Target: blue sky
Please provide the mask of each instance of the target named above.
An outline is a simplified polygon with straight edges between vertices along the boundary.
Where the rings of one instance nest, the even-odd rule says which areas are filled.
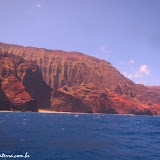
[[[128,78],[132,80],[136,83],[139,83],[147,85],[160,85],[160,76],[159,72],[160,62],[160,4],[160,0],[0,0],[0,41],[6,43],[17,44],[21,45],[52,49],[58,49],[66,51],[76,51],[102,59],[104,59],[109,62]]]

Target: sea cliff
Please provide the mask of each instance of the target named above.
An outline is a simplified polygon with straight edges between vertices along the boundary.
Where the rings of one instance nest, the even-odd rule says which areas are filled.
[[[31,69],[26,69],[21,73],[19,68],[13,72],[20,79],[21,84],[25,87],[23,89],[30,98],[36,100],[39,109],[49,109],[54,111],[67,112],[95,113],[118,114],[152,115],[160,115],[160,93],[158,89],[154,89],[151,87],[147,87],[143,85],[137,84],[127,78],[123,75],[107,61],[98,59],[78,52],[67,52],[59,50],[48,50],[43,48],[27,47],[0,43],[0,48],[2,53],[12,54],[22,58],[25,64],[29,64],[30,65],[20,68],[25,68],[29,67]],[[20,61],[17,66],[12,68],[18,68]],[[34,66],[34,68],[30,67]]]

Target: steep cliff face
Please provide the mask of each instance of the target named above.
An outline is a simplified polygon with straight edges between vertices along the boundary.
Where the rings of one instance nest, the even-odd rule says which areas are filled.
[[[17,76],[20,78],[22,83],[25,87],[25,91],[27,91],[30,95],[32,98],[36,100],[39,108],[50,108],[50,103],[51,93],[52,89],[43,81],[43,78],[41,72],[39,68],[36,64],[37,63],[33,63],[33,61],[25,61],[24,63],[20,64],[18,68],[17,69]]]
[[[115,68],[109,63],[103,60],[102,60],[76,52],[66,52],[58,50],[49,50],[41,48],[26,47],[14,45],[8,45],[0,42],[0,47],[3,53],[5,52],[12,53],[16,55],[21,56],[25,59],[35,61],[38,65],[42,73],[43,78],[45,81],[53,90],[51,98],[51,108],[58,111],[85,112],[101,113],[122,114],[142,114],[153,115],[160,114],[159,110],[160,106],[160,94],[154,90],[146,87],[142,85],[137,85],[133,82],[125,77]],[[26,80],[32,79],[32,75],[28,78],[22,78],[25,85],[29,84]],[[49,94],[47,95],[48,91],[46,91],[46,97],[50,98],[51,92],[49,87]],[[50,104],[43,103],[44,108]],[[30,88],[36,86],[31,84]],[[35,85],[37,80],[35,80]]]
[[[1,87],[1,81],[0,84],[0,110],[10,110],[11,103],[10,102],[8,98],[4,92]]]
[[[80,99],[69,94],[65,93],[61,91],[56,90],[56,91],[53,92],[51,100],[51,109],[55,111],[72,112],[90,113],[92,113],[92,108],[90,106],[83,104],[81,100]]]
[[[132,86],[132,84],[134,88],[135,84],[133,82],[128,79],[127,79],[122,75],[109,63],[103,60],[99,60],[99,59],[76,52],[66,52],[59,50],[54,50],[56,51],[51,50],[35,48],[31,47],[25,47],[0,43],[0,47],[4,53],[5,52],[12,53],[16,55],[21,56],[28,60],[31,60],[36,61],[42,72],[43,77],[47,84],[49,84],[52,88],[56,89],[61,87],[65,85],[72,87],[82,84],[82,83],[87,84],[92,82],[98,88],[102,89],[105,88],[114,90],[117,86],[116,87],[117,84],[122,85],[127,85]]]
[[[150,90],[151,90],[155,92],[158,92],[160,95],[160,86],[145,86]]]
[[[38,105],[42,105],[40,104],[44,101],[46,101],[45,97],[45,96],[50,99],[48,96],[50,92],[48,91],[49,87],[47,86],[43,80],[41,73],[39,70],[37,65],[33,62],[24,60],[22,57],[16,56],[12,54],[4,53],[0,50],[0,110],[7,110],[28,111],[38,111]],[[41,87],[41,91],[37,92],[36,88],[36,84],[34,87],[30,88],[34,83],[35,80],[37,83],[37,85],[42,84],[38,87]],[[47,89],[47,95],[46,94],[42,92],[46,89]],[[50,100],[47,100],[48,104]],[[34,78],[36,77],[37,79]],[[42,99],[43,96],[43,101]]]

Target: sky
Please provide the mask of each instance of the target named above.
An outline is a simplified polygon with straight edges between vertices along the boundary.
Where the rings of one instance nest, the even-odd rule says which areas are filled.
[[[137,83],[148,85],[160,85],[160,15],[160,0],[0,0],[0,42],[12,44],[16,44],[26,46],[31,46],[41,48],[54,49],[52,50],[76,51],[105,60],[109,62],[128,78]]]

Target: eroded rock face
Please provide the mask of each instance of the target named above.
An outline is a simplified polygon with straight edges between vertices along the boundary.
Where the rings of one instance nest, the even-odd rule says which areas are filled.
[[[67,112],[77,112],[88,113],[92,113],[92,109],[91,107],[84,104],[82,102],[80,99],[73,96],[69,94],[65,93],[61,91],[55,90],[52,95],[51,102],[51,109],[56,111]]]
[[[119,112],[116,112],[114,108],[113,109],[114,104],[112,100],[108,97],[107,96],[105,93],[102,93],[100,96],[93,98],[91,104],[93,111],[93,113],[103,113],[112,114],[116,114]]]
[[[12,54],[4,53],[0,52],[0,110],[5,110],[26,111],[38,111],[38,104],[41,105],[44,100],[45,104],[49,103],[50,101],[50,97],[48,101],[44,97],[47,96],[51,93],[47,89],[51,90],[50,89],[43,80],[41,73],[39,70],[37,65],[33,62],[24,60],[22,57],[16,56]],[[37,86],[38,84],[40,89],[41,87],[41,91],[37,91]],[[45,90],[46,88],[47,92],[47,94],[46,95]],[[36,80],[36,85],[35,83]]]
[[[96,113],[119,114],[153,115],[160,115],[160,92],[154,90],[155,89],[136,84],[119,73],[119,71],[106,61],[102,60],[76,52],[66,52],[58,50],[49,50],[41,48],[27,47],[20,46],[14,45],[8,45],[0,42],[0,47],[3,53],[5,52],[12,53],[16,55],[24,57],[27,60],[31,60],[37,63],[42,73],[43,78],[46,83],[52,88],[46,87],[44,90],[46,97],[44,102],[41,101],[43,108],[45,108],[50,105],[51,109],[58,111],[75,112],[91,112]],[[33,88],[40,92],[39,85],[43,86],[41,82],[36,87],[37,79],[39,73],[38,71],[33,75],[33,69],[28,69],[24,72],[28,74],[24,76],[21,72],[20,66],[17,70],[18,71],[17,76],[21,79],[23,84],[28,92],[33,94],[32,97],[36,96],[32,90]],[[25,65],[20,64],[21,68],[25,68]],[[8,73],[8,70],[1,74]],[[32,83],[28,82],[33,78]],[[51,96],[51,103],[48,102]],[[16,71],[12,70],[10,71],[14,73]],[[52,95],[51,92],[51,88],[53,89]],[[17,59],[18,63],[20,63]]]
[[[25,91],[27,91],[30,95],[32,98],[36,100],[38,104],[38,108],[50,108],[50,103],[51,93],[52,89],[43,81],[43,78],[40,70],[39,69],[39,68],[34,62],[30,61],[25,61],[25,62],[20,64],[17,69],[17,74],[19,78],[20,78],[22,83],[25,87]]]
[[[0,85],[0,110],[10,110],[10,108],[11,104],[8,98],[2,89]]]

